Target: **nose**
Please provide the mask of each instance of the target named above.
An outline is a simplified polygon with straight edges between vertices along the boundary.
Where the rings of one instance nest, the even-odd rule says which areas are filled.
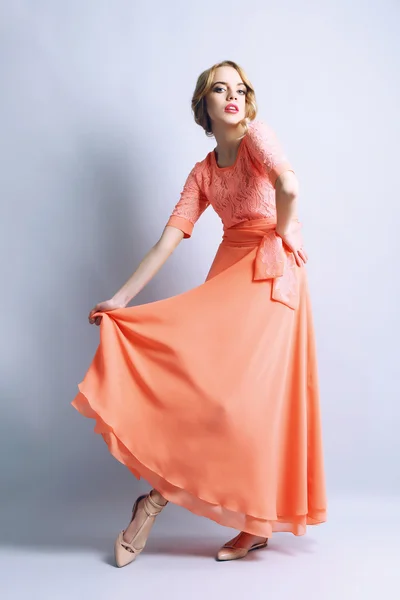
[[[231,90],[228,94],[228,99],[231,100],[237,100],[237,94],[236,94],[232,91]]]

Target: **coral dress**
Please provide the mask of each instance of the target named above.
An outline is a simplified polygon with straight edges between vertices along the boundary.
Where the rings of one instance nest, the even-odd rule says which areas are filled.
[[[326,521],[326,500],[316,350],[306,267],[299,267],[276,233],[275,181],[284,170],[293,170],[270,127],[259,120],[251,122],[232,166],[219,168],[213,150],[193,168],[167,224],[180,229],[188,239],[198,218],[210,204],[222,220],[224,228],[222,240],[204,284],[167,299],[95,314],[102,315],[99,346],[72,404],[80,413],[95,420],[95,432],[102,435],[112,455],[138,478],[142,477],[172,502],[226,526],[269,538],[277,530],[303,536],[307,526]]]

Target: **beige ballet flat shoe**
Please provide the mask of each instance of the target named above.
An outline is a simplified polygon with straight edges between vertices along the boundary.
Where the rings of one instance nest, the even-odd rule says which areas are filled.
[[[132,539],[129,543],[123,539],[124,529],[119,533],[116,539],[114,546],[115,563],[118,567],[122,567],[134,561],[144,548],[151,529],[157,516],[168,502],[162,505],[157,504],[152,497],[151,492],[147,495],[145,494],[138,497],[133,505],[131,523],[139,511],[142,511],[142,521]]]
[[[240,532],[236,537],[229,541],[221,547],[216,556],[216,560],[221,561],[226,561],[238,559],[245,557],[250,551],[266,547],[268,544],[268,538],[265,539],[265,542],[258,542],[254,544],[249,548],[240,547],[240,538],[244,532]]]

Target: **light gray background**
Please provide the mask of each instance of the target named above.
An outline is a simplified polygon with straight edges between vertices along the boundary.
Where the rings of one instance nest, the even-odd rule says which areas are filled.
[[[8,598],[109,598],[121,593],[146,597],[241,598],[245,592],[311,599],[364,598],[395,583],[400,485],[399,472],[399,249],[399,204],[397,178],[399,154],[399,2],[363,2],[229,1],[175,2],[9,0],[0,3],[1,119],[1,443],[1,582]],[[161,234],[191,167],[216,145],[193,121],[189,104],[199,72],[223,59],[234,59],[245,68],[256,89],[260,116],[276,130],[300,180],[299,206],[309,258],[308,268],[318,345],[329,520],[300,539],[288,534],[275,535],[269,550],[225,566],[213,561],[214,552],[235,533],[172,505],[159,518],[145,551],[136,563],[120,571],[112,567],[112,545],[117,532],[126,525],[134,498],[148,488],[110,456],[103,440],[93,433],[93,421],[82,418],[70,405],[98,344],[99,329],[87,323],[87,314],[96,302],[108,299],[129,276]],[[222,225],[210,207],[197,223],[191,240],[184,240],[160,272],[133,301],[133,305],[175,295],[203,282],[221,238]]]

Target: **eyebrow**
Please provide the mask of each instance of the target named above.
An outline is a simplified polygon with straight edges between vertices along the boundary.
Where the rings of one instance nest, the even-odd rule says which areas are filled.
[[[220,84],[228,85],[228,83],[226,82],[220,81],[216,81],[218,82],[214,82],[213,85]],[[246,87],[247,86],[243,83],[241,82],[236,85],[242,85]]]

